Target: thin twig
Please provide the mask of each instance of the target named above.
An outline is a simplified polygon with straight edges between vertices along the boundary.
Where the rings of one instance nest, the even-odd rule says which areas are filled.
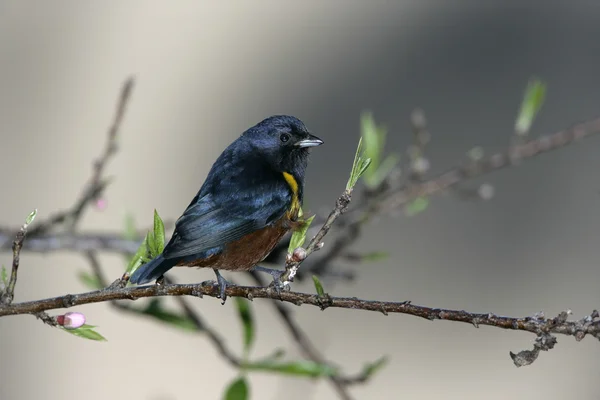
[[[329,231],[335,220],[345,212],[351,200],[352,189],[346,189],[338,199],[334,208],[330,213],[324,224],[317,233],[310,241],[306,249],[305,258],[298,260],[291,258],[286,261],[285,271],[281,278],[284,285],[286,285],[294,281],[294,278],[302,262],[312,253],[322,247],[322,241]]]
[[[240,367],[242,363],[241,359],[235,355],[232,351],[227,348],[224,341],[203,319],[188,303],[183,297],[177,297],[177,301],[181,307],[186,317],[195,324],[196,332],[207,335],[209,339],[222,357],[235,367]],[[101,286],[108,288],[109,283],[104,274],[95,251],[87,251],[86,257],[90,263],[93,272]],[[128,312],[139,315],[144,315],[140,310],[118,301],[111,301],[110,304],[118,310]],[[165,278],[165,282],[171,284],[176,283],[170,278]]]
[[[20,254],[27,232],[29,224],[32,222],[35,216],[36,210],[30,216],[26,222],[21,227],[17,234],[12,246],[13,255],[12,268],[8,284],[1,296],[0,303],[8,305],[11,304],[14,298],[14,293],[17,280],[18,270],[20,262]]]
[[[316,363],[330,365],[330,363],[322,357],[318,349],[316,349],[308,337],[294,319],[290,312],[285,305],[278,302],[273,302],[273,304],[292,337],[296,342],[300,348],[304,356]],[[345,377],[336,375],[328,377],[341,399],[349,400],[352,398],[348,392],[346,386],[361,381],[352,377]],[[253,278],[259,286],[264,286],[265,284],[257,272],[250,272]]]
[[[505,152],[498,153],[479,161],[474,161],[459,167],[452,169],[425,182],[407,187],[405,186],[394,192],[390,192],[383,196],[383,200],[377,204],[375,210],[379,213],[389,212],[409,203],[417,197],[428,196],[439,193],[467,180],[476,178],[495,171],[509,167],[518,166],[521,162],[551,151],[557,150],[591,136],[600,133],[600,117],[589,121],[577,124],[566,130],[543,136],[524,143],[509,147]]]
[[[42,234],[47,232],[59,225],[68,222],[70,230],[73,232],[85,209],[91,202],[100,197],[108,182],[108,181],[101,178],[109,160],[117,152],[117,135],[123,120],[128,103],[130,99],[134,84],[134,80],[131,76],[123,83],[118,100],[114,117],[107,133],[107,139],[104,150],[99,158],[94,162],[92,175],[89,181],[80,195],[78,201],[69,209],[57,213],[38,225],[29,233],[33,236]]]

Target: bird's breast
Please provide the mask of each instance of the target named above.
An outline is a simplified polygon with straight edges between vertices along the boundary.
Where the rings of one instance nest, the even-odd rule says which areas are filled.
[[[221,270],[242,271],[247,271],[265,259],[282,238],[290,229],[294,229],[298,223],[289,219],[286,214],[281,219],[268,226],[246,235],[239,240],[226,244],[222,251],[206,258],[189,261],[182,261],[177,266],[198,267],[208,267]]]

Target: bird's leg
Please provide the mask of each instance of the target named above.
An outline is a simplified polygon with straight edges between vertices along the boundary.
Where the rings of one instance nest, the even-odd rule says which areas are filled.
[[[251,270],[255,271],[267,273],[271,275],[273,279],[272,285],[273,285],[278,294],[279,294],[281,289],[284,287],[283,282],[281,282],[281,278],[285,271],[263,267],[257,265]]]
[[[219,287],[219,298],[221,298],[222,302],[222,304],[225,304],[226,298],[226,293],[225,293],[227,286],[234,286],[224,278],[222,276],[218,270],[217,269],[213,269],[217,278],[217,282]]]

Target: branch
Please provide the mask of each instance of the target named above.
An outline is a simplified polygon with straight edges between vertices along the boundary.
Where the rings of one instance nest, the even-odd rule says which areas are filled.
[[[177,301],[183,310],[186,317],[194,323],[196,332],[206,334],[221,356],[230,363],[234,367],[241,367],[242,363],[241,359],[235,356],[233,352],[227,348],[224,341],[215,330],[212,329],[203,319],[188,303],[183,297],[177,297]],[[99,282],[103,287],[108,287],[109,283],[104,274],[94,251],[90,251],[85,254],[89,261],[93,271]],[[135,314],[139,316],[144,314],[138,309],[130,306],[130,305],[115,301],[109,303],[118,310]],[[171,279],[164,279],[168,282],[173,283]]]
[[[276,293],[272,288],[245,286],[230,286],[225,290],[228,297],[244,297],[250,299],[261,298],[278,300],[299,306],[305,304],[319,307],[324,310],[328,308],[340,308],[380,312],[386,315],[393,313],[407,314],[430,320],[443,320],[467,323],[477,327],[484,325],[511,330],[525,331],[537,334],[541,332],[574,336],[578,341],[589,335],[600,339],[600,322],[597,311],[579,321],[568,321],[562,318],[546,319],[540,316],[516,318],[491,314],[473,313],[462,310],[454,310],[414,305],[409,301],[397,302],[364,300],[353,297],[337,297],[286,291]],[[33,314],[54,309],[68,308],[75,306],[117,300],[135,300],[141,298],[168,296],[219,297],[219,287],[211,281],[198,284],[171,284],[134,287],[105,289],[77,294],[72,294],[34,301],[0,305],[0,317],[11,315]]]
[[[322,239],[326,236],[336,219],[346,211],[351,200],[352,188],[349,188],[344,191],[338,199],[334,208],[331,212],[323,225],[314,237],[310,241],[302,258],[296,259],[298,258],[290,257],[286,262],[285,271],[281,278],[281,280],[285,286],[294,281],[294,278],[301,264],[308,256],[322,247]]]
[[[292,337],[296,342],[300,348],[304,356],[316,363],[330,365],[321,355],[318,349],[316,349],[308,337],[294,319],[292,315],[286,307],[279,302],[272,302],[285,325],[288,329]],[[368,377],[362,374],[355,377],[331,376],[329,378],[340,398],[347,400],[351,399],[350,395],[347,391],[345,386],[364,382]],[[258,285],[264,286],[265,282],[261,279],[258,273],[250,271],[250,273]]]
[[[14,292],[17,279],[19,265],[20,263],[20,254],[23,243],[27,233],[28,227],[34,219],[37,213],[37,209],[27,217],[26,221],[22,226],[18,232],[12,246],[13,254],[12,270],[11,271],[10,279],[7,286],[4,291],[0,291],[0,303],[5,304],[11,304],[14,298]]]
[[[83,253],[87,251],[93,250],[123,254],[134,254],[138,247],[144,236],[139,235],[139,240],[132,240],[124,238],[122,234],[112,233],[97,233],[93,232],[83,233],[71,232],[48,234],[32,235],[33,229],[28,233],[28,239],[23,245],[22,251],[41,253],[57,251],[70,251]],[[13,231],[4,230],[0,232],[0,250],[7,250],[11,248],[12,241],[15,235]]]
[[[545,135],[527,142],[509,147],[505,152],[498,153],[479,161],[475,161],[448,171],[422,183],[402,187],[385,195],[383,200],[374,208],[379,212],[388,212],[406,204],[418,197],[433,195],[448,189],[461,183],[504,168],[518,166],[522,162],[542,154],[557,150],[583,139],[600,133],[600,117],[592,120],[577,124],[568,129],[551,134]]]
[[[134,84],[134,79],[130,77],[123,84],[120,93],[114,117],[107,133],[107,139],[103,153],[93,164],[93,172],[88,183],[80,195],[78,200],[70,209],[59,212],[52,216],[46,221],[36,226],[30,233],[32,236],[41,234],[49,231],[56,226],[69,221],[71,231],[73,232],[87,206],[94,200],[98,199],[109,182],[102,178],[103,173],[107,164],[110,159],[117,151],[117,135],[123,120],[128,103],[130,99]]]

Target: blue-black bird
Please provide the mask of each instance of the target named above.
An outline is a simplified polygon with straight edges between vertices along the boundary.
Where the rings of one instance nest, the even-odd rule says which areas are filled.
[[[277,284],[279,279],[278,272],[257,266],[272,250],[287,232],[298,224],[298,213],[303,202],[304,180],[310,148],[321,145],[323,141],[309,132],[303,122],[292,116],[281,115],[269,117],[247,130],[224,150],[213,165],[202,187],[176,223],[173,235],[161,254],[136,270],[130,277],[130,282],[140,284],[162,279],[166,272],[176,266],[212,268],[217,276],[221,299],[225,301],[225,290],[228,283],[220,274],[219,270],[246,271],[256,268],[272,274]]]

